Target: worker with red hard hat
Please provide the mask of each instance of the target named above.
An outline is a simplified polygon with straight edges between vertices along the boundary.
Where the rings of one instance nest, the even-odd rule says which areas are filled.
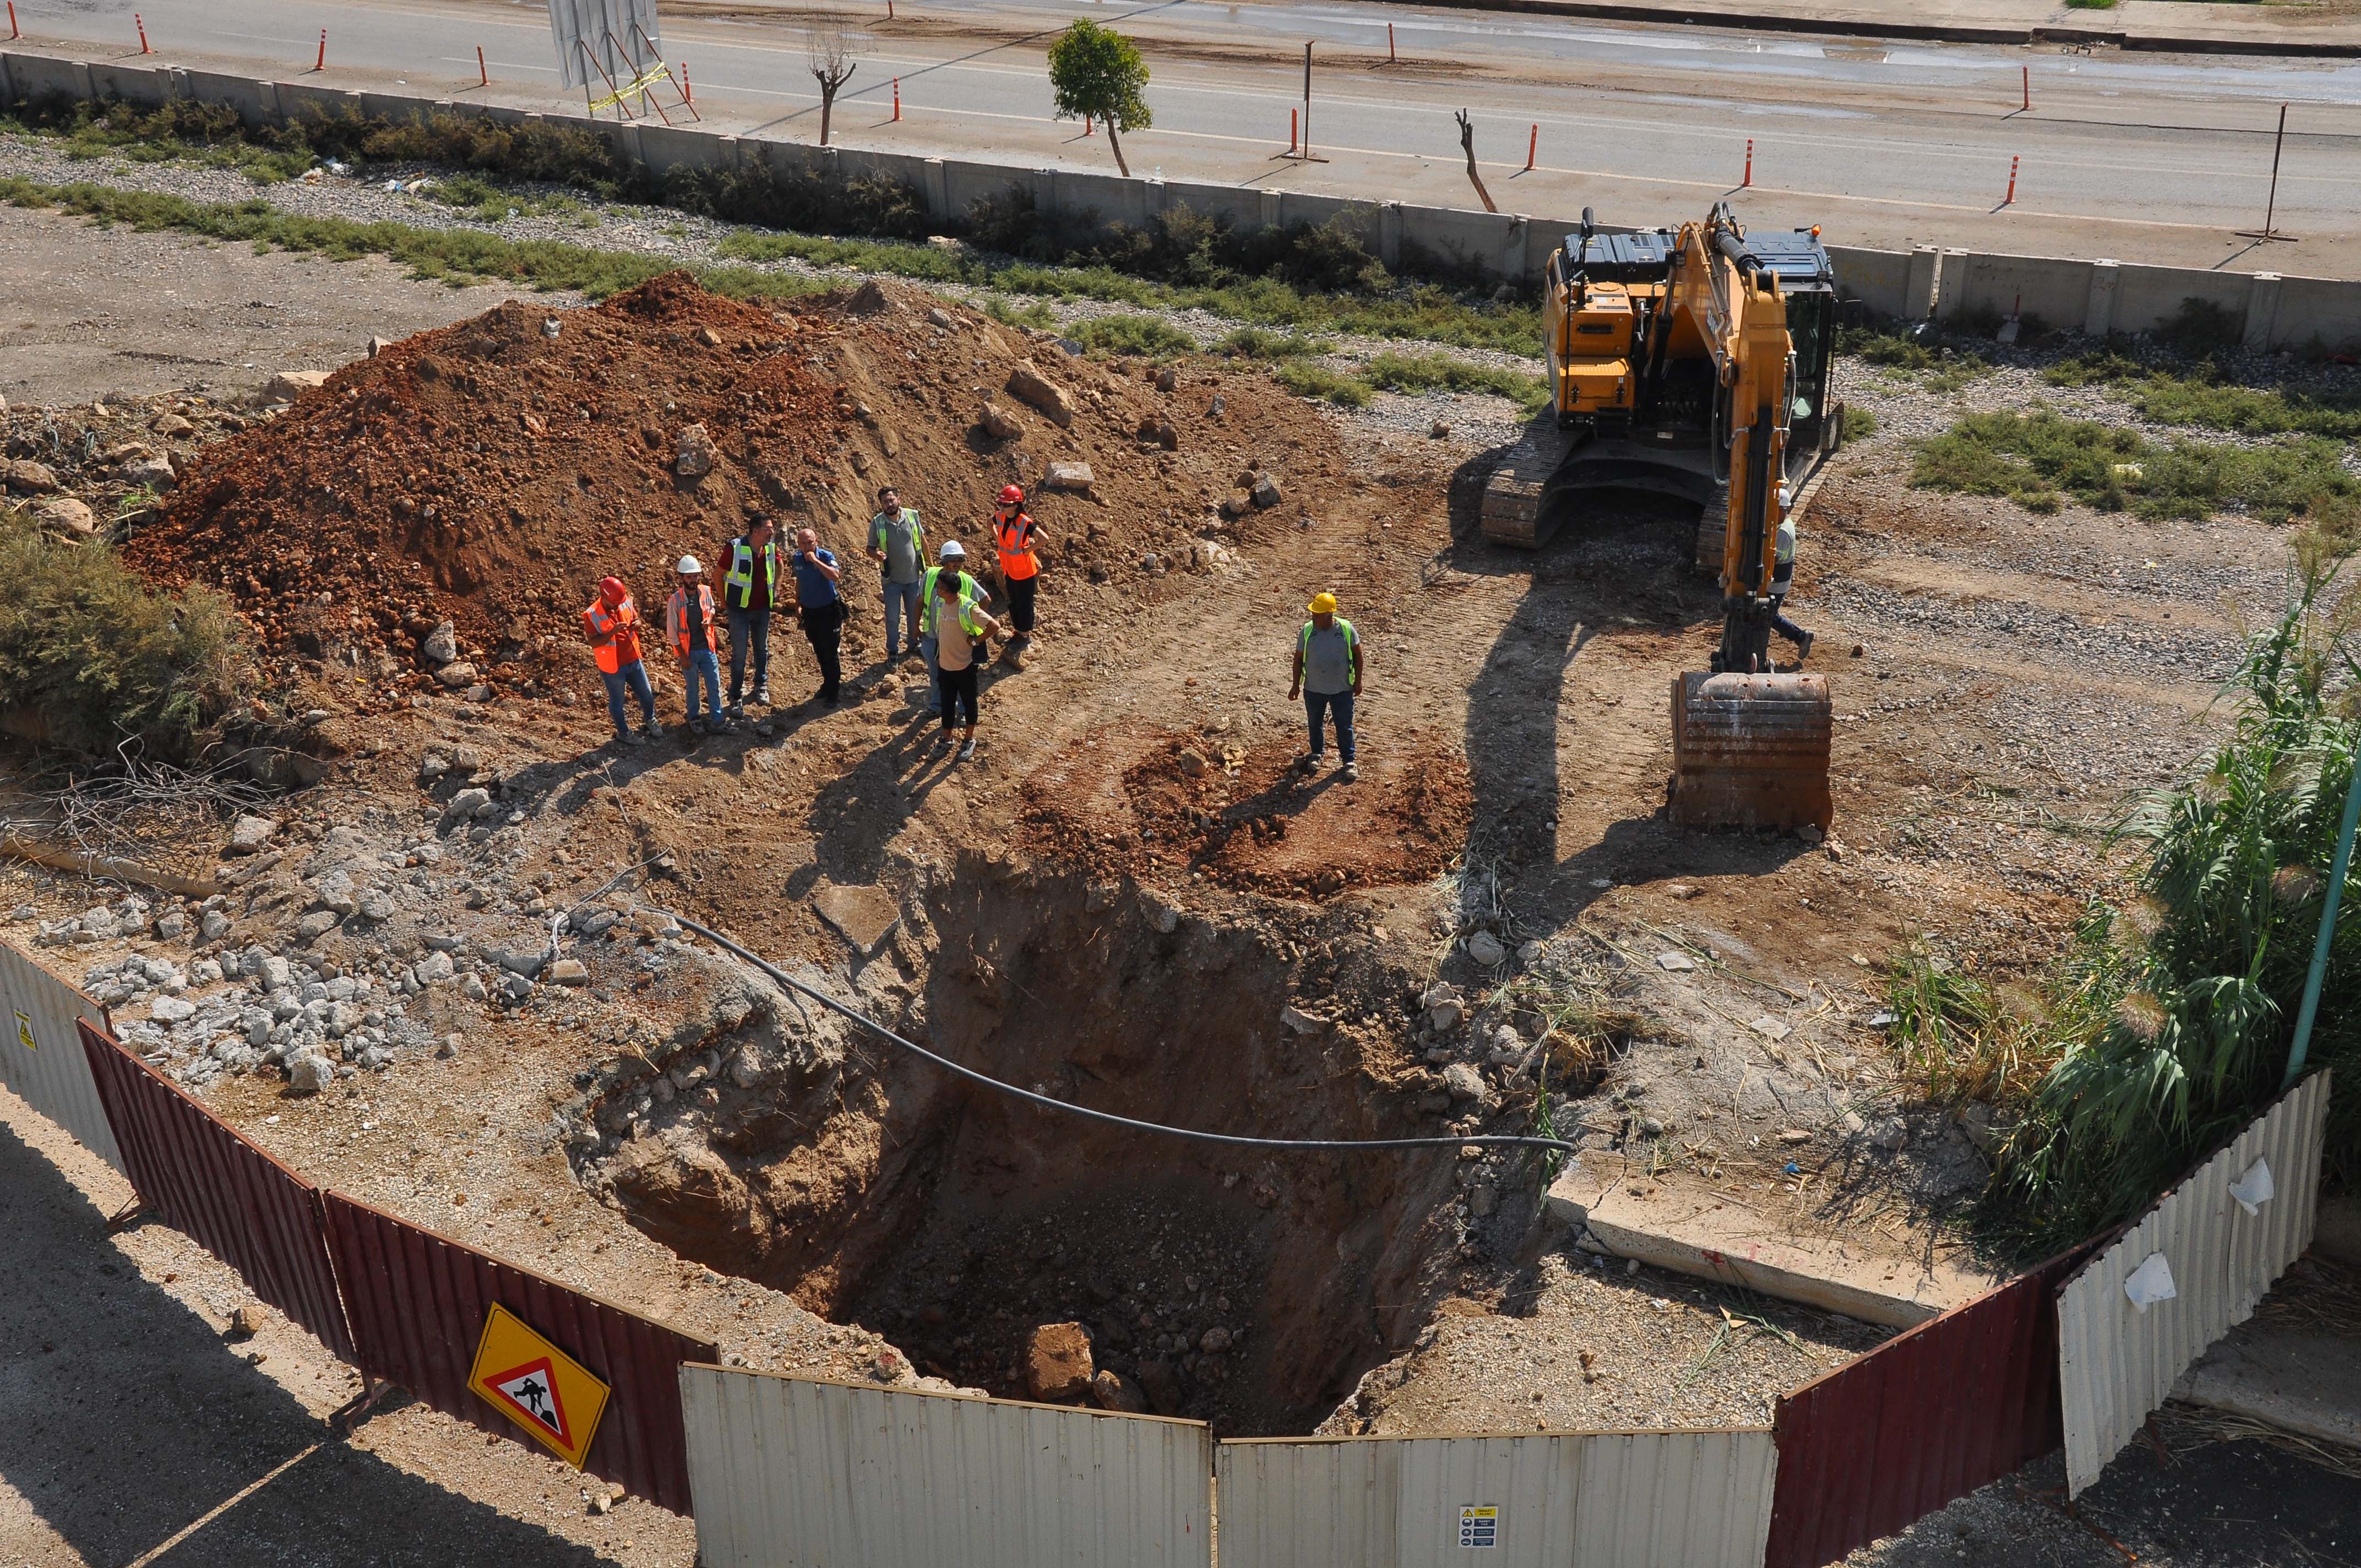
[[[618,743],[635,747],[658,734],[653,690],[642,657],[639,613],[627,588],[620,580],[610,576],[601,579],[598,596],[581,616],[605,688]],[[642,729],[637,736],[629,728],[625,700],[626,690],[636,696],[642,713]]]
[[[1019,487],[1012,483],[1001,489],[992,521],[1002,577],[1006,590],[1009,620],[1016,633],[1008,645],[1008,657],[1017,661],[1029,650],[1036,623],[1035,610],[1040,567],[1036,550],[1039,526],[1025,509],[1025,494]]]

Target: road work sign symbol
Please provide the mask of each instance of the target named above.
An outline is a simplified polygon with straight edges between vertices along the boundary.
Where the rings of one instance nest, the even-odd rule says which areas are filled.
[[[33,1033],[31,1021],[28,1015],[21,1010],[15,1010],[15,1015],[18,1041],[27,1050],[38,1050]]]
[[[488,1314],[469,1378],[470,1387],[572,1466],[581,1469],[609,1393],[608,1386],[497,1303]]]

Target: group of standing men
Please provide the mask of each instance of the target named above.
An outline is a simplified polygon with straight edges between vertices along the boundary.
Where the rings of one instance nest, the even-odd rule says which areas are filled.
[[[664,614],[663,633],[681,666],[691,732],[730,734],[742,718],[749,660],[752,665],[752,701],[769,707],[769,630],[774,611],[794,611],[813,651],[822,683],[813,700],[832,707],[841,696],[841,630],[851,615],[840,592],[844,567],[809,528],[797,530],[783,564],[771,520],[758,516],[730,546],[719,602],[695,555],[681,556]],[[957,718],[966,721],[961,759],[973,757],[979,710],[979,672],[992,636],[1011,633],[1009,653],[1019,660],[1032,642],[1038,575],[1038,528],[1018,486],[1003,488],[992,519],[1003,587],[1009,599],[1007,625],[985,610],[993,595],[967,571],[963,544],[947,540],[928,565],[924,521],[888,486],[879,490],[865,552],[882,569],[887,663],[903,658],[905,641],[926,661],[930,674],[929,710],[944,718],[939,746],[950,745]],[[581,619],[601,676],[618,743],[636,747],[659,735],[654,694],[644,663],[639,611],[625,584],[609,576]],[[728,630],[730,671],[727,707],[720,695],[719,628]],[[637,733],[630,728],[627,697],[636,697],[643,723]]]

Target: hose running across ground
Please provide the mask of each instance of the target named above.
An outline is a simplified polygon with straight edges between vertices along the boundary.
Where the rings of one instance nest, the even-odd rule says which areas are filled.
[[[755,954],[693,919],[659,908],[649,912],[669,918],[763,971],[771,979],[955,1075],[992,1090],[1048,1109],[1136,1131],[1227,1146],[1279,1151],[1365,1151],[1476,1146],[1528,1147],[1554,1150],[1571,1155],[1579,1151],[1577,1145],[1565,1140],[1534,1136],[1483,1135],[1466,1136],[1362,1140],[1277,1139],[1226,1135],[1154,1124],[1070,1103],[997,1080],[912,1042],[833,997],[790,976]]]

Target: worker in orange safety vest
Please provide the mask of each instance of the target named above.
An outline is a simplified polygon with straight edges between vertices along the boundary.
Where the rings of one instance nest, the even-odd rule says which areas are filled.
[[[686,722],[690,732],[731,733],[735,728],[724,712],[720,692],[720,676],[714,627],[715,603],[711,588],[703,582],[701,564],[692,555],[683,555],[675,566],[677,587],[666,603],[666,637],[681,663],[686,706]],[[703,681],[708,699],[708,717],[701,721],[698,717],[698,685]]]
[[[993,518],[993,526],[1002,576],[1007,593],[1009,620],[1016,632],[1007,648],[1007,657],[1018,663],[1030,649],[1036,623],[1035,610],[1040,567],[1036,550],[1038,525],[1025,509],[1025,494],[1019,487],[1011,483],[1001,490]]]
[[[600,580],[598,595],[582,615],[586,636],[591,645],[605,689],[618,743],[635,747],[658,734],[653,690],[642,661],[637,609],[622,582],[609,576]],[[643,719],[642,733],[634,735],[628,726],[625,700],[626,690],[637,696]]]

